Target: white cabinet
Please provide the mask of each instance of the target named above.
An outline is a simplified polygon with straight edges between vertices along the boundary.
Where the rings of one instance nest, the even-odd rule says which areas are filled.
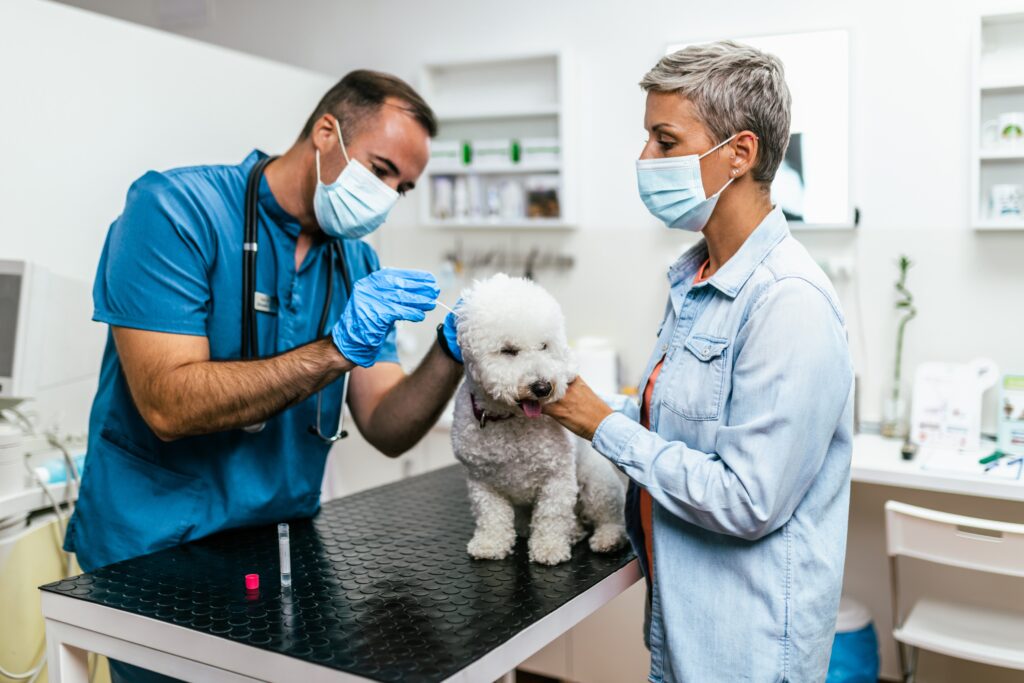
[[[649,670],[650,655],[643,642],[642,631],[646,590],[644,582],[640,581],[558,639],[520,665],[519,669],[567,681],[583,683],[621,683],[625,681],[645,681]]]
[[[466,61],[428,64],[422,70],[420,90],[437,114],[440,132],[434,141],[421,196],[421,224],[432,227],[530,229],[566,228],[575,225],[575,175],[571,169],[575,146],[569,124],[573,101],[569,63],[564,53],[556,52]]]
[[[972,190],[971,201],[972,209],[971,224],[977,230],[1024,230],[1024,13],[982,16],[976,26],[972,93],[971,168]]]

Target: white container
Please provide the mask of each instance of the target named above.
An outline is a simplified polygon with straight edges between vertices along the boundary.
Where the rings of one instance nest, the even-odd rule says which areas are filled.
[[[464,168],[463,159],[463,144],[461,141],[449,140],[435,140],[431,142],[430,153],[429,166],[430,172],[452,171],[456,171]]]
[[[469,217],[470,211],[470,203],[468,181],[465,176],[460,176],[455,179],[453,191],[454,218],[457,220],[464,220]]]
[[[501,184],[500,195],[500,214],[502,219],[506,221],[515,221],[522,220],[525,216],[525,193],[524,188],[519,179],[509,179]]]
[[[468,199],[468,218],[471,220],[479,220],[484,216],[485,196],[485,189],[480,177],[476,175],[469,175],[467,179]]]
[[[16,426],[6,423],[0,422],[0,498],[20,492],[25,488],[25,482],[27,474],[23,464],[24,453],[23,444],[24,433]]]
[[[524,167],[555,167],[559,165],[561,158],[561,144],[559,139],[555,137],[533,137],[520,139],[521,155],[520,164]]]
[[[442,220],[446,220],[451,219],[454,215],[455,210],[454,205],[454,185],[453,178],[449,176],[437,176],[432,179],[432,187],[433,193],[432,200],[433,204],[432,209],[432,214],[435,219]]]
[[[478,170],[497,170],[508,169],[513,166],[513,140],[509,137],[499,139],[472,140],[472,157],[471,166]]]
[[[578,370],[579,374],[595,392],[601,395],[610,395],[618,393],[619,389],[618,374],[618,362],[617,353],[608,339],[599,337],[582,337],[573,345],[578,364]]]
[[[990,217],[995,220],[1019,220],[1022,212],[1022,203],[1024,203],[1024,192],[1020,184],[996,184],[991,187],[989,205]]]

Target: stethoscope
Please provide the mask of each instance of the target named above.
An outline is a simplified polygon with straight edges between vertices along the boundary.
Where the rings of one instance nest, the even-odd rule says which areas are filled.
[[[258,249],[258,198],[259,186],[265,167],[277,157],[260,158],[248,174],[245,198],[244,239],[243,244],[241,358],[246,359],[259,359],[258,338],[256,320],[256,261]],[[347,296],[351,294],[352,282],[346,266],[340,242],[332,241],[328,246],[328,262],[326,294],[317,329],[325,335],[332,303],[335,263],[340,261]],[[333,443],[349,435],[343,428],[345,403],[347,398],[349,373],[345,372],[342,379],[342,393],[337,428],[333,435],[325,435],[322,430],[321,420],[323,389],[317,393],[316,423],[308,427],[308,431],[328,443]],[[261,422],[243,428],[245,432],[256,433],[262,431],[266,423]]]

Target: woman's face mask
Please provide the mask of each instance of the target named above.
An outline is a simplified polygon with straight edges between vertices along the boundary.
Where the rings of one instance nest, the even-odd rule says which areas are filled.
[[[641,159],[636,162],[637,180],[640,197],[651,213],[671,228],[699,232],[706,226],[722,193],[735,178],[730,178],[725,185],[710,197],[706,197],[700,169],[700,160],[734,139],[735,134],[716,145],[703,154],[654,159]]]
[[[347,163],[337,179],[329,185],[322,183],[319,150],[316,151],[317,185],[314,196],[314,211],[321,230],[331,238],[358,239],[371,233],[382,224],[397,201],[399,194],[357,160],[349,158],[343,140],[339,123],[335,120],[340,146]]]

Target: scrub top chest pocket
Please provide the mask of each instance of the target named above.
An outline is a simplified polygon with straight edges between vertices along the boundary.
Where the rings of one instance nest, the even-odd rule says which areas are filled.
[[[729,351],[729,340],[720,337],[702,333],[692,333],[681,347],[674,350],[669,360],[663,402],[668,410],[688,420],[710,421],[719,419],[722,405]]]

